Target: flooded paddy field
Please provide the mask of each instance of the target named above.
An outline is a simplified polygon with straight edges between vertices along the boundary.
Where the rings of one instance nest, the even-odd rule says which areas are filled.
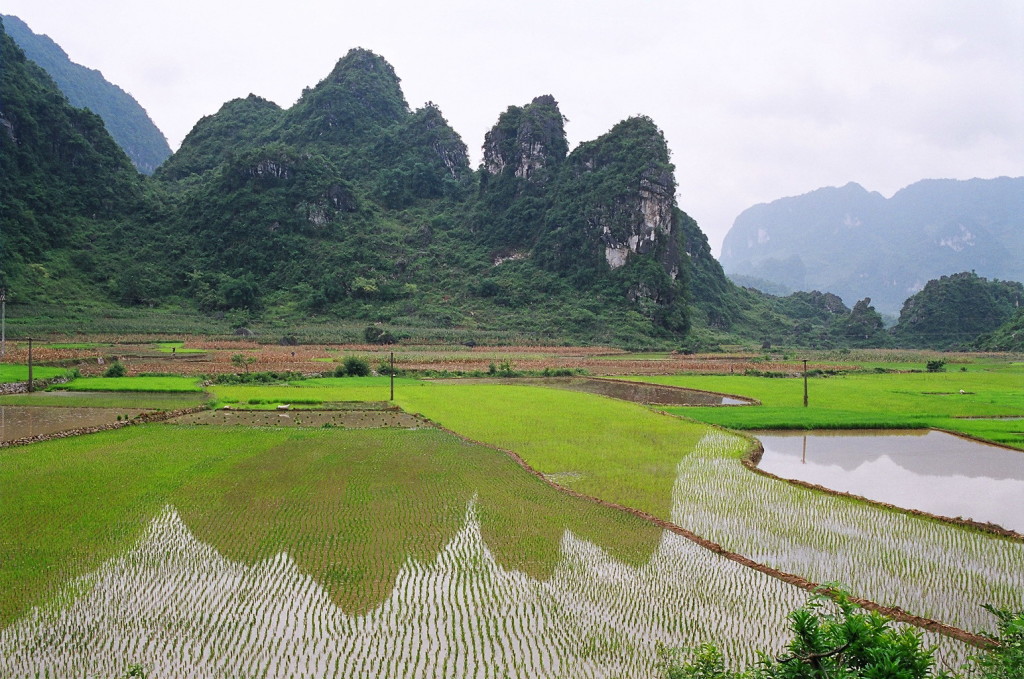
[[[805,601],[806,591],[737,563],[626,512],[560,492],[519,467],[507,454],[430,428],[406,431],[423,422],[387,403],[342,403],[358,392],[379,400],[384,384],[327,380],[306,386],[216,387],[215,396],[234,401],[229,410],[210,410],[180,420],[193,426],[146,425],[0,452],[0,676],[121,676],[127,664],[141,663],[152,677],[304,676],[517,677],[658,677],[656,647],[717,643],[732,664],[753,661],[758,650],[777,653],[786,639],[787,613]],[[650,512],[764,564],[820,582],[842,580],[855,594],[972,630],[991,627],[980,602],[1018,608],[1024,604],[1024,544],[800,488],[752,473],[738,463],[750,441],[606,397],[658,404],[668,391],[610,390],[602,380],[567,378],[559,389],[540,389],[524,380],[478,386],[468,382],[399,384],[397,403],[465,435],[518,453],[546,477],[575,490]],[[955,667],[968,651],[961,643],[929,635],[942,660]],[[297,396],[293,409],[276,410]]]
[[[1024,534],[1024,452],[999,447],[937,431],[862,431],[752,432],[761,442],[765,450],[758,467],[781,478],[795,479],[897,506],[947,517],[958,517],[996,525]]]
[[[709,433],[693,453],[679,462],[672,520],[752,559],[817,582],[839,581],[858,595],[969,630],[985,629],[992,621],[980,605],[987,602],[1017,611],[1024,607],[1024,542],[962,527],[800,487],[754,473],[740,465],[736,445],[743,440],[726,432]]]
[[[819,583],[840,581],[855,595],[968,630],[987,629],[992,619],[981,607],[984,602],[1019,610],[1024,604],[1024,543],[802,487],[753,473],[740,462],[754,442],[742,436],[676,420],[623,402],[553,389],[489,385],[468,389],[440,385],[434,390],[409,391],[402,397],[404,406],[471,438],[515,451],[536,469],[573,490],[644,511],[682,527],[757,562]],[[725,411],[755,411],[759,408],[721,409]]]
[[[78,429],[108,425],[136,416],[148,410],[128,408],[110,408],[18,406],[0,405],[0,441],[13,441],[34,436],[47,435]]]
[[[8,471],[0,482],[0,532],[12,540],[0,540],[0,676],[119,676],[127,663],[142,663],[152,676],[657,677],[657,646],[717,642],[736,662],[754,660],[756,649],[780,650],[787,626],[786,613],[806,600],[803,590],[742,566],[629,514],[561,493],[524,471],[503,453],[433,430],[271,430],[240,427],[180,427],[169,437],[166,425],[146,425],[87,437],[36,444],[15,456],[0,450],[0,462]],[[75,541],[55,539],[69,529]],[[112,497],[112,479],[122,480]]]

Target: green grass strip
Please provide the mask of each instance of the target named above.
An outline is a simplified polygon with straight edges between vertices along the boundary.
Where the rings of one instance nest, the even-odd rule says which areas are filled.
[[[354,401],[388,401],[390,397],[390,377],[354,377],[350,378],[323,378],[295,381],[285,385],[211,385],[207,390],[214,395],[215,405],[240,404],[274,406],[278,404],[293,404],[314,405],[324,403]],[[397,378],[395,382],[396,394],[403,391],[419,391],[426,383],[417,380]]]
[[[162,376],[152,377],[107,377],[78,378],[59,386],[60,390],[75,391],[145,392],[203,392],[197,378],[191,377]]]
[[[19,364],[0,363],[0,383],[6,383],[25,382],[28,378],[28,366]],[[68,375],[69,371],[63,368],[59,368],[46,366],[33,366],[33,379],[43,380]]]
[[[206,350],[193,348],[187,348],[184,346],[184,342],[159,342],[155,344],[156,350],[163,353],[186,354],[191,354],[206,353]]]
[[[666,407],[668,412],[735,429],[786,429],[939,428],[952,430],[1024,449],[1024,425],[1021,421],[965,419],[964,418],[1024,417],[1024,370],[1003,367],[999,370],[973,370],[965,372],[896,374],[866,374],[809,379],[809,407],[803,408],[803,380],[738,376],[682,376],[633,378],[642,381],[753,397],[761,401],[763,406],[725,407]]]

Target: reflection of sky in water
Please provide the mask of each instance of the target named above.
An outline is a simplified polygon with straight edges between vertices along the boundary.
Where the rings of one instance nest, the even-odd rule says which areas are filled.
[[[924,432],[761,432],[756,435],[766,449],[759,467],[779,477],[797,479],[910,509],[917,509],[944,516],[970,518],[1024,533],[1024,453],[983,444],[941,432]]]

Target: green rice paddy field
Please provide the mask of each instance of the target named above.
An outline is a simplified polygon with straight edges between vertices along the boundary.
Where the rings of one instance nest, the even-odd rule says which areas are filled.
[[[801,589],[737,564],[627,513],[561,492],[524,470],[505,453],[437,430],[235,427],[169,424],[145,425],[0,450],[0,676],[118,676],[130,663],[141,663],[153,677],[468,677],[658,677],[656,645],[718,644],[735,664],[782,647],[787,613],[807,597]],[[752,443],[743,436],[606,397],[547,387],[396,381],[395,403],[475,441],[514,451],[550,480],[582,493],[643,510],[707,537],[749,558],[815,581],[843,581],[854,594],[975,631],[992,627],[980,604],[1024,608],[1024,543],[804,489],[753,474],[738,463]],[[923,413],[942,421],[960,414],[1012,414],[1019,377],[962,381],[959,372],[884,383],[838,378],[811,382],[820,423],[842,411],[863,424],[881,416],[845,401],[871,398],[876,410],[913,419],[920,403],[935,403]],[[215,404],[256,408],[389,400],[388,379],[329,378],[279,386],[215,386],[208,389]],[[730,417],[776,408],[774,419],[795,418],[790,388],[803,395],[800,381],[737,379],[705,388],[757,397],[765,406],[679,410],[689,416]],[[927,636],[953,664],[966,653],[960,643]],[[131,399],[133,383],[126,381],[112,397]],[[826,397],[825,385],[854,385]]]
[[[0,363],[0,384],[15,382],[23,382],[28,380],[28,366],[8,363]],[[50,379],[56,377],[61,377],[67,374],[67,370],[60,368],[44,366],[35,366],[33,369],[33,379]]]
[[[0,451],[5,474],[0,484],[0,675],[114,676],[126,660],[142,663],[158,676],[652,676],[657,642],[676,645],[709,638],[748,660],[756,648],[779,646],[785,612],[803,600],[802,591],[733,563],[627,514],[558,493],[499,452],[435,430],[397,431],[278,430],[149,425]]]
[[[665,408],[669,412],[735,429],[941,428],[973,435],[1002,444],[1024,449],[1024,428],[1016,418],[1024,417],[1024,365],[1017,363],[989,363],[973,366],[964,372],[854,374],[831,377],[816,377],[808,380],[808,408],[802,407],[803,381],[797,378],[786,379],[738,376],[675,376],[634,378],[641,381],[748,396],[759,400],[764,405],[753,408]]]

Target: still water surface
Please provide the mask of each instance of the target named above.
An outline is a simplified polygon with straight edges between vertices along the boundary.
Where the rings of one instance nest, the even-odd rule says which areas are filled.
[[[0,441],[11,441],[39,435],[47,435],[75,429],[113,424],[119,420],[133,417],[145,411],[138,409],[88,408],[70,408],[27,406],[8,406],[0,405]]]
[[[994,523],[1008,529],[1024,533],[1024,453],[981,443],[936,431],[817,431],[812,433],[773,431],[754,433],[766,449],[758,467],[779,477],[800,480],[909,509],[916,509],[943,516],[970,518],[977,521]]]

